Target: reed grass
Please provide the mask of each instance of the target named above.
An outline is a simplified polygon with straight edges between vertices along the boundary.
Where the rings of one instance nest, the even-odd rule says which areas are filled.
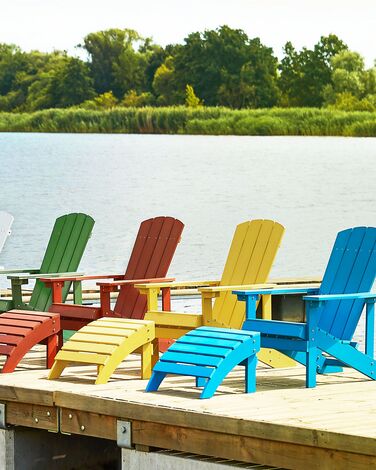
[[[126,108],[118,107],[108,110],[87,110],[78,108],[45,110],[32,113],[0,113],[0,132],[46,132],[77,133],[128,133],[173,134],[230,135],[259,135],[263,136],[282,135],[329,136],[376,137],[376,112],[350,112],[326,109],[306,108],[285,108],[234,110],[218,107],[209,107],[189,108],[180,106],[160,108],[147,107],[143,108]]]

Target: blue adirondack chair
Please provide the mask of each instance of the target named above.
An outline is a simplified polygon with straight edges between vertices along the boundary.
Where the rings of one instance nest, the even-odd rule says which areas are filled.
[[[342,366],[352,367],[372,379],[376,379],[376,362],[374,358],[374,308],[376,293],[370,292],[376,277],[376,228],[357,227],[339,232],[337,237],[319,290],[303,297],[306,302],[306,323],[298,323],[256,319],[256,303],[260,295],[268,293],[274,295],[301,292],[297,289],[264,289],[249,291],[234,290],[239,300],[246,301],[246,318],[242,329],[261,333],[261,347],[276,349],[289,356],[306,366],[306,387],[316,386],[316,372],[325,373],[341,370]],[[352,339],[365,305],[366,308],[365,352],[360,352]]]

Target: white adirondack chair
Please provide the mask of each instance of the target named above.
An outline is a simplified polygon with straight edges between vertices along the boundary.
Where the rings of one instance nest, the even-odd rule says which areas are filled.
[[[0,252],[2,251],[3,247],[8,236],[10,235],[11,231],[11,227],[14,220],[14,217],[10,214],[4,211],[0,211]]]

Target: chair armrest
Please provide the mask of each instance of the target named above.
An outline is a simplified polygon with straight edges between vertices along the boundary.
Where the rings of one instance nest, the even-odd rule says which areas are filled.
[[[264,296],[263,299],[268,299],[267,304],[267,308],[265,305],[265,313],[263,307],[263,318],[271,320],[271,304],[270,300],[273,295],[297,294],[316,293],[319,288],[301,287],[282,287],[277,286],[276,288],[267,288],[247,290],[235,290],[231,292],[236,295],[238,300],[246,302],[246,319],[251,320],[256,319],[256,314],[257,302],[260,296]]]
[[[65,280],[70,280],[65,277],[75,274],[75,278],[71,280],[75,280],[76,276],[80,281],[82,278],[80,273],[75,272],[73,273],[48,273],[48,276],[51,276],[51,282],[55,281],[56,282],[61,282]],[[43,281],[43,283],[45,279],[44,276],[46,276],[46,272],[42,274],[14,275],[7,276],[7,278],[12,280],[15,279],[25,280],[34,279],[39,279]]]
[[[111,305],[110,292],[117,291],[119,287],[128,285],[131,286],[139,282],[150,283],[154,281],[160,282],[174,280],[174,278],[152,278],[150,279],[142,279],[126,280],[110,281],[98,282],[97,284],[100,288],[100,301],[102,314],[105,316],[111,314]],[[140,290],[141,295],[142,293],[147,295],[148,306],[152,301],[152,305],[156,305],[157,301],[158,292],[151,290],[146,291]],[[162,304],[167,310],[171,310],[170,303],[169,292],[163,292],[167,290],[162,288],[162,297],[163,299]]]
[[[310,284],[308,285],[316,284],[320,285],[322,281],[322,276],[304,276],[300,277],[293,277],[277,278],[273,278],[269,279],[269,283],[277,284],[281,286],[290,286],[301,285]]]
[[[265,289],[273,289],[278,286],[275,284],[270,284],[267,283],[263,284],[241,285],[224,286],[220,286],[206,287],[198,288],[199,292],[204,293],[211,293],[232,291],[235,289],[244,289],[255,290],[260,289],[258,290]]]
[[[233,293],[238,296],[238,300],[246,300],[245,298],[247,297],[263,295],[274,295],[295,294],[314,293],[318,291],[318,287],[300,287],[286,288],[282,288],[276,287],[278,288],[273,288],[245,290],[234,290]]]
[[[54,275],[49,274],[45,273],[44,275],[40,277],[41,281],[47,284],[52,284],[57,282],[74,281],[92,280],[103,279],[123,279],[124,275],[117,274],[93,275],[85,275],[78,273],[62,273],[62,275],[58,277]],[[48,277],[50,276],[55,276],[53,277]]]
[[[361,293],[339,294],[317,295],[310,295],[302,297],[306,301],[311,301],[318,302],[334,300],[350,300],[365,299],[376,300],[376,293],[366,292],[365,293]]]
[[[213,286],[219,284],[219,281],[204,281],[193,281],[173,282],[155,283],[155,282],[135,284],[135,288],[139,290],[141,294],[147,295],[147,311],[158,311],[158,296],[161,290],[162,292],[162,306],[163,310],[171,311],[170,293],[172,288],[207,286]]]
[[[127,280],[109,281],[97,282],[96,285],[103,287],[117,286],[132,285],[141,283],[169,283],[175,280],[175,278],[152,278],[150,279],[143,279]]]
[[[7,274],[26,273],[35,274],[39,273],[40,270],[38,269],[30,269],[24,268],[26,269],[0,269],[0,274]]]
[[[144,284],[142,283],[135,285],[136,288],[141,289],[147,289],[166,288],[195,287],[214,286],[218,285],[220,281],[215,280],[211,281],[203,280],[205,281],[187,281],[155,283],[150,283]]]

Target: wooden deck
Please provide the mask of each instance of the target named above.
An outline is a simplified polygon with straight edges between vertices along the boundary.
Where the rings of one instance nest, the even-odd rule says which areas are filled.
[[[51,431],[104,438],[117,441],[117,420],[131,421],[132,444],[138,449],[159,448],[293,469],[365,469],[376,468],[376,383],[350,370],[340,374],[318,377],[318,386],[314,389],[305,389],[304,367],[275,370],[259,367],[257,377],[257,393],[248,395],[244,394],[244,369],[238,368],[226,379],[215,396],[209,400],[198,400],[199,392],[193,386],[193,379],[181,377],[169,377],[163,383],[159,392],[144,394],[145,381],[138,380],[140,364],[138,356],[133,356],[121,366],[108,384],[93,386],[95,375],[93,367],[80,367],[68,368],[60,380],[46,381],[47,371],[41,370],[43,347],[39,346],[29,354],[17,372],[0,376],[0,401],[6,404],[6,423]]]

